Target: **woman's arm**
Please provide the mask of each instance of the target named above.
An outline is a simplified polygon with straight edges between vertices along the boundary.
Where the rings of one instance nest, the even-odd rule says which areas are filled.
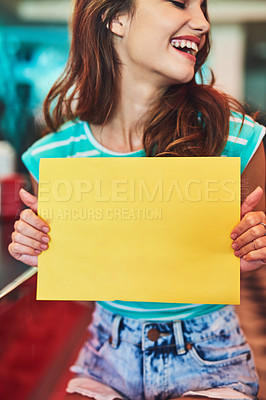
[[[33,192],[36,197],[38,196],[38,183],[32,175],[30,174],[32,189]]]
[[[245,199],[241,208],[241,221],[232,231],[231,236],[233,240],[232,247],[234,250],[235,255],[241,259],[241,271],[252,271],[266,264],[266,227],[262,224],[266,224],[265,211],[265,154],[263,144],[261,144],[248,165],[242,175],[242,192],[244,192]],[[262,189],[254,191],[259,185]]]
[[[263,189],[263,196],[259,204],[255,207],[253,211],[257,211],[256,210],[265,212],[265,153],[263,143],[261,144],[256,152],[250,162],[245,169],[241,177],[242,197],[244,197],[243,200],[252,192],[259,186]]]

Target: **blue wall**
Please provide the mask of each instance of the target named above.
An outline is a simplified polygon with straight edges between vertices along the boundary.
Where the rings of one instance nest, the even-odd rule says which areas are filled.
[[[40,132],[42,120],[41,113],[42,103],[46,95],[54,82],[63,71],[68,56],[69,48],[69,38],[67,26],[60,26],[56,27],[50,26],[1,26],[0,31],[0,97],[1,107],[0,130],[2,139],[6,139],[10,141],[16,149],[19,155],[36,139]]]

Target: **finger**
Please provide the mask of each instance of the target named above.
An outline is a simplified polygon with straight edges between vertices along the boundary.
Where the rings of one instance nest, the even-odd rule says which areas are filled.
[[[14,226],[15,232],[17,232],[30,238],[40,242],[47,243],[50,241],[50,237],[48,235],[32,226],[22,220],[19,220],[15,222]]]
[[[38,256],[23,255],[22,254],[19,260],[19,261],[23,262],[23,263],[33,267],[37,267],[38,265]]]
[[[30,247],[17,243],[12,242],[9,246],[9,251],[12,256],[18,260],[20,260],[22,255],[29,255],[34,256],[42,254],[40,250],[36,250]]]
[[[259,203],[263,196],[263,190],[259,185],[244,201],[241,206],[241,217],[242,217],[253,210]]]
[[[266,221],[260,223],[265,229],[265,236],[266,234]]]
[[[265,247],[263,248],[249,252],[249,253],[242,258],[247,261],[255,261],[260,260],[265,261],[266,257],[266,249]]]
[[[235,240],[245,232],[252,227],[253,227],[265,222],[265,215],[263,211],[258,211],[254,212],[250,212],[245,215],[242,219],[234,228],[231,233],[231,237],[234,241]],[[259,226],[263,227],[263,224]],[[264,229],[264,233],[265,233],[265,227]]]
[[[22,201],[26,206],[31,208],[35,213],[37,213],[38,201],[37,197],[32,195],[24,189],[22,188],[19,193],[20,197]]]
[[[246,255],[250,252],[253,251],[266,247],[266,236],[263,236],[249,243],[233,253],[237,256],[235,257],[240,257],[240,258]]]
[[[49,225],[38,216],[30,209],[26,209],[22,211],[20,215],[20,220],[25,222],[26,224],[30,225],[40,231],[47,233],[50,231]]]
[[[260,268],[265,265],[266,261],[266,260],[248,261],[247,261],[243,258],[241,258],[240,261],[240,267],[241,273],[245,272],[249,272],[254,271]]]
[[[250,228],[236,239],[232,244],[232,248],[235,250],[238,250],[249,243],[250,243],[261,237],[265,236],[265,229],[262,225],[258,224]]]
[[[16,243],[22,244],[32,248],[36,250],[41,250],[41,251],[49,249],[48,248],[48,244],[44,241],[40,242],[29,237],[16,231],[12,233],[12,241]]]
[[[30,255],[14,253],[13,248],[13,243],[9,243],[11,244],[8,246],[9,253],[16,259],[30,266],[37,267],[38,265],[38,255]]]

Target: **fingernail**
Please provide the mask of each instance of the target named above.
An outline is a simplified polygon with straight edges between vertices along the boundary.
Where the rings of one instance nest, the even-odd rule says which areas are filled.
[[[39,255],[42,253],[40,250],[35,250],[35,253]]]
[[[234,253],[236,257],[241,257],[241,252],[239,251],[237,251]]]
[[[248,258],[247,256],[242,257],[245,259],[243,260],[246,260],[247,262]]]
[[[49,243],[50,239],[47,237],[42,237],[41,241],[42,239],[42,242],[47,243]]]
[[[234,243],[232,246],[233,249],[236,250],[240,247],[239,246],[237,243]]]
[[[40,246],[43,250],[45,250],[49,247],[47,245],[43,244]]]
[[[234,234],[231,234],[231,239],[235,240],[237,238],[237,234],[236,233],[232,233]]]
[[[42,230],[44,233],[48,233],[49,232],[49,228],[47,227],[43,227]]]

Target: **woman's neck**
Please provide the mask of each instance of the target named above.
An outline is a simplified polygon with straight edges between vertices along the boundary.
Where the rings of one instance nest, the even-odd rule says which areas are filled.
[[[102,126],[91,124],[91,129],[94,136],[102,145],[110,150],[121,152],[131,152],[139,150],[143,148],[143,130],[145,122],[145,118],[152,104],[159,94],[159,91],[145,85],[141,81],[139,84],[136,82],[130,84],[130,80],[123,79],[121,83],[120,97],[115,110],[110,119]]]

